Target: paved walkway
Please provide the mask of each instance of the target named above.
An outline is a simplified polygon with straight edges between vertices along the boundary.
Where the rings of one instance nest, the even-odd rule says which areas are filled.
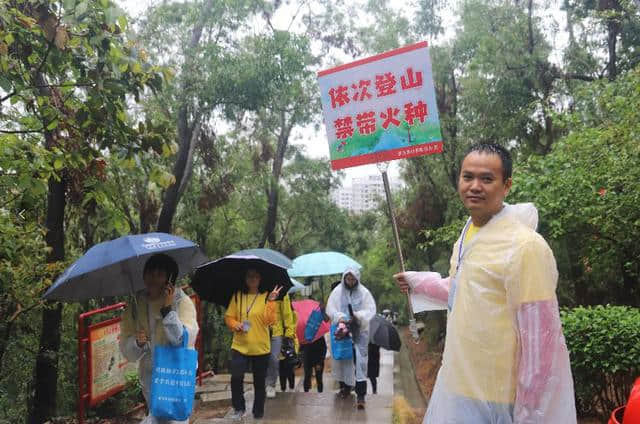
[[[320,394],[314,391],[307,393],[303,393],[301,378],[296,379],[296,392],[278,392],[276,398],[267,400],[265,407],[265,417],[261,420],[254,420],[250,413],[243,419],[243,423],[284,424],[299,424],[312,423],[317,424],[319,419],[325,422],[333,424],[346,423],[379,424],[390,424],[392,420],[392,412],[394,357],[393,352],[381,350],[381,357],[380,376],[378,380],[378,394],[373,396],[369,385],[366,407],[365,411],[359,410],[355,407],[355,396],[347,399],[341,399],[337,397],[337,385],[333,380],[329,372],[324,374],[325,392]],[[192,424],[226,424],[234,422],[226,417],[216,419],[199,419]],[[253,398],[253,393],[249,391],[246,395],[247,401],[247,410],[250,411]]]

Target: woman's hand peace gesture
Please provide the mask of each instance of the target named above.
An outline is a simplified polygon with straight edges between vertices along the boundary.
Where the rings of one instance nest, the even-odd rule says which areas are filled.
[[[276,285],[274,289],[269,293],[268,300],[273,301],[275,301],[278,297],[280,294],[281,289],[282,291],[283,286]]]

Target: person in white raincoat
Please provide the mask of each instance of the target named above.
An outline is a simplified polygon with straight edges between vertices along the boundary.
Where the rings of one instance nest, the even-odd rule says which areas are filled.
[[[144,264],[143,277],[146,289],[136,295],[136,302],[129,304],[123,313],[121,324],[120,349],[124,357],[131,362],[139,361],[138,374],[145,400],[149,406],[152,370],[153,366],[152,361],[153,350],[156,345],[164,345],[181,346],[183,336],[183,328],[187,329],[189,347],[193,349],[198,331],[196,310],[192,301],[182,290],[173,285],[178,274],[178,266],[168,255],[158,254],[153,256]],[[176,421],[161,419],[149,415],[140,424],[169,424],[188,423],[189,419],[182,421]]]
[[[507,205],[502,202],[511,188],[511,156],[503,147],[491,144],[480,144],[472,147],[462,163],[458,193],[471,216],[454,247],[450,263],[450,279],[433,272],[406,272],[394,276],[402,290],[425,296],[433,303],[448,311],[447,330],[442,363],[424,420],[427,424],[566,424],[577,423],[572,380],[568,351],[562,331],[555,291],[558,275],[553,253],[543,238],[535,232],[538,212],[532,204]]]
[[[344,398],[350,395],[352,389],[355,385],[358,409],[364,408],[367,385],[367,374],[369,331],[369,323],[376,313],[376,304],[369,290],[360,283],[360,271],[354,269],[348,269],[343,273],[341,283],[331,293],[327,302],[326,313],[335,325],[341,322],[355,324],[350,327],[358,329],[353,333],[353,339],[355,354],[355,364],[353,359],[332,361],[332,372],[335,379],[340,382],[340,396]]]

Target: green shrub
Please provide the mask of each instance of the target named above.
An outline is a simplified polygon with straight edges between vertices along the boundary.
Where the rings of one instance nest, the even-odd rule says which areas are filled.
[[[570,353],[571,365],[575,386],[576,404],[579,416],[596,415],[606,418],[615,407],[625,404],[634,380],[640,373],[640,309],[621,306],[595,306],[561,310],[561,316],[567,345]]]

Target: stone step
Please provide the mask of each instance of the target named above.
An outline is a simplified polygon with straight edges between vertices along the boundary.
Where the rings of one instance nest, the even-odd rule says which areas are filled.
[[[201,405],[207,407],[218,407],[231,406],[231,402],[232,396],[230,391],[223,391],[225,392],[209,393],[201,393],[200,396]]]
[[[209,379],[208,378],[209,383],[225,383],[229,384],[231,381],[231,375],[229,374],[216,374],[215,376]],[[244,379],[244,383],[253,383],[253,375],[249,373],[246,373]]]
[[[195,391],[196,395],[204,393],[210,393],[221,392],[225,391],[230,390],[230,384],[226,383],[218,382],[207,382],[201,386],[197,386]]]

